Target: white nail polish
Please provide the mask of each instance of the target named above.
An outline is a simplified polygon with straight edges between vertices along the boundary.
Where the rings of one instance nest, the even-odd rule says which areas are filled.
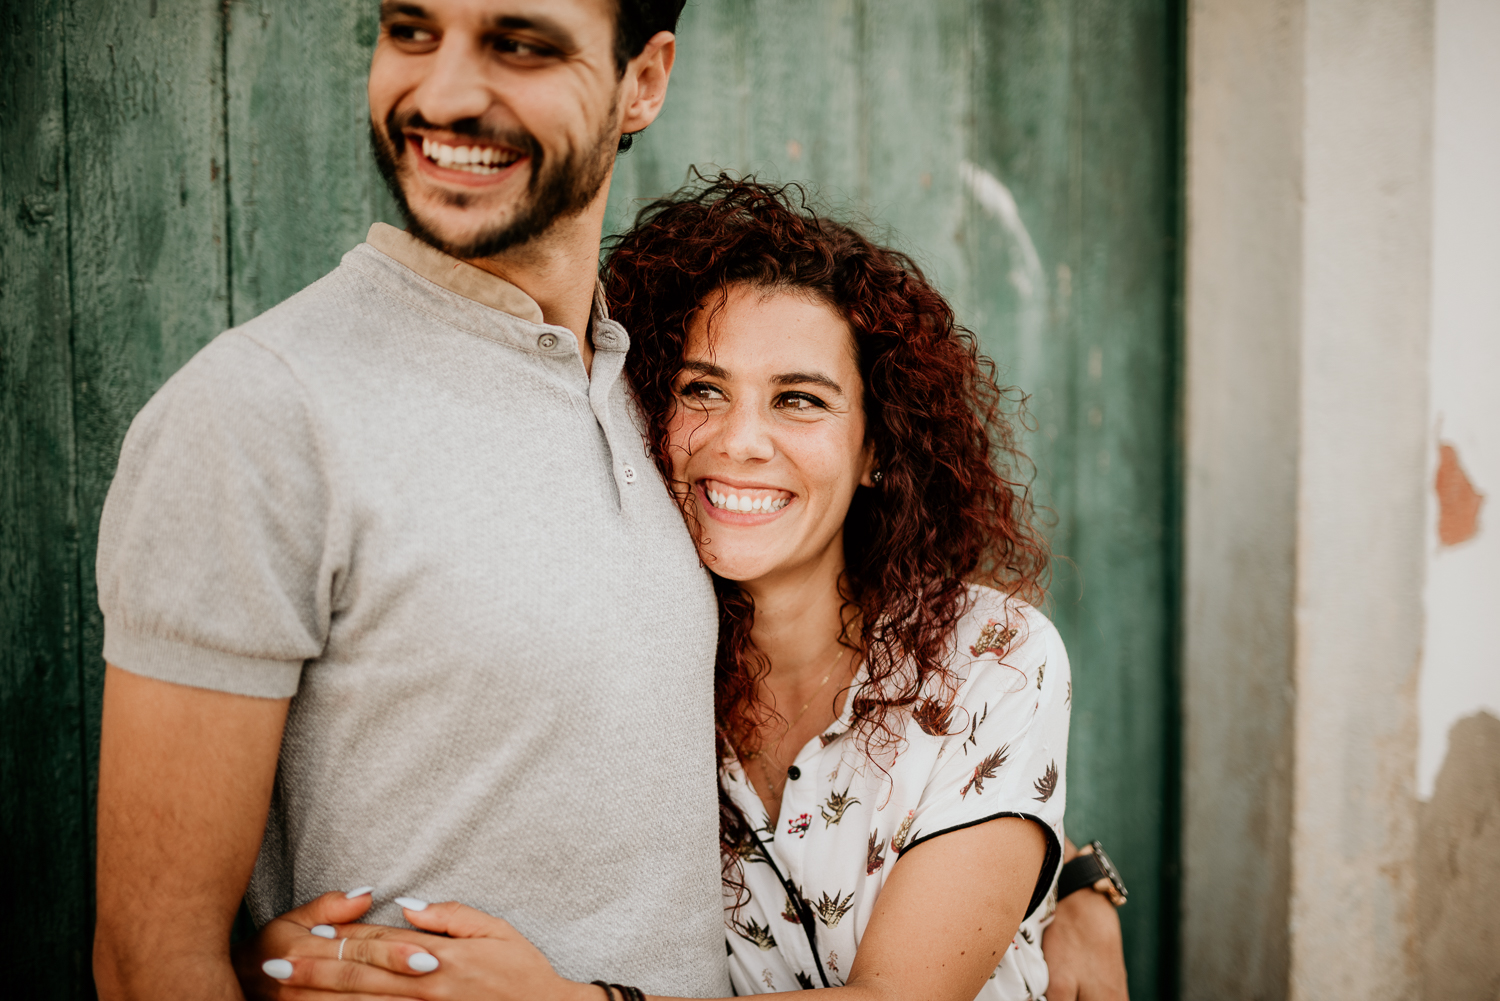
[[[349,891],[345,894],[346,899],[352,899],[372,893],[374,888],[371,886],[363,886],[356,889]]]
[[[427,973],[436,970],[440,964],[437,958],[427,953],[416,953],[408,959],[408,964],[411,969],[419,973]]]
[[[310,931],[313,935],[327,939],[333,939],[337,937],[336,929],[331,925],[322,924],[311,927]]]
[[[279,980],[290,978],[293,972],[293,967],[290,961],[283,959],[272,959],[263,963],[262,969],[269,977]]]
[[[394,902],[405,909],[415,911],[423,911],[429,906],[427,902],[416,898],[403,896],[395,898]]]

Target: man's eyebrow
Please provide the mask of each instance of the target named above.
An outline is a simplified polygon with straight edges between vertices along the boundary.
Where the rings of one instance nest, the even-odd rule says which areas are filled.
[[[565,52],[576,52],[580,46],[573,34],[564,25],[553,19],[544,15],[502,15],[494,18],[491,23],[492,27],[499,30],[527,30],[540,35],[556,48]]]
[[[384,0],[380,9],[380,21],[384,23],[397,17],[403,16],[426,20],[430,20],[431,16],[427,10],[418,4],[407,2],[403,0]]]
[[[812,384],[821,386],[841,395],[843,394],[842,387],[834,380],[822,374],[795,372],[775,376],[771,379],[774,384],[784,386],[799,384]]]

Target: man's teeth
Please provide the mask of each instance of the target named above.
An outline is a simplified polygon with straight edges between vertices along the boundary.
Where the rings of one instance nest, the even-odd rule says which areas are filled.
[[[477,146],[461,146],[455,147],[435,142],[427,138],[422,139],[422,154],[438,165],[446,168],[481,174],[495,174],[521,157],[518,152],[493,147]]]
[[[709,489],[706,493],[715,508],[745,513],[768,513],[780,510],[790,502],[790,498],[756,498]]]

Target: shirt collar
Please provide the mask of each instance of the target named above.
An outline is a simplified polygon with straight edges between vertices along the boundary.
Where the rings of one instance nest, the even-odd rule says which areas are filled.
[[[456,294],[503,312],[537,324],[544,323],[542,310],[532,297],[508,281],[449,255],[408,233],[382,222],[375,222],[370,229],[366,241],[373,247],[427,280]],[[596,289],[596,313],[600,311],[599,294]]]

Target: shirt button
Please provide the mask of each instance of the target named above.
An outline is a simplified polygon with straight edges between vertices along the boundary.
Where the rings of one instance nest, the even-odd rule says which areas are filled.
[[[538,339],[538,346],[544,350],[550,350],[556,346],[557,342],[557,337],[551,333],[543,333]]]
[[[794,765],[789,767],[787,773],[789,780],[795,781],[801,778],[801,769],[797,766]]]
[[[636,479],[636,472],[633,465],[625,464],[622,469],[622,474],[624,479],[627,484],[633,484]]]

